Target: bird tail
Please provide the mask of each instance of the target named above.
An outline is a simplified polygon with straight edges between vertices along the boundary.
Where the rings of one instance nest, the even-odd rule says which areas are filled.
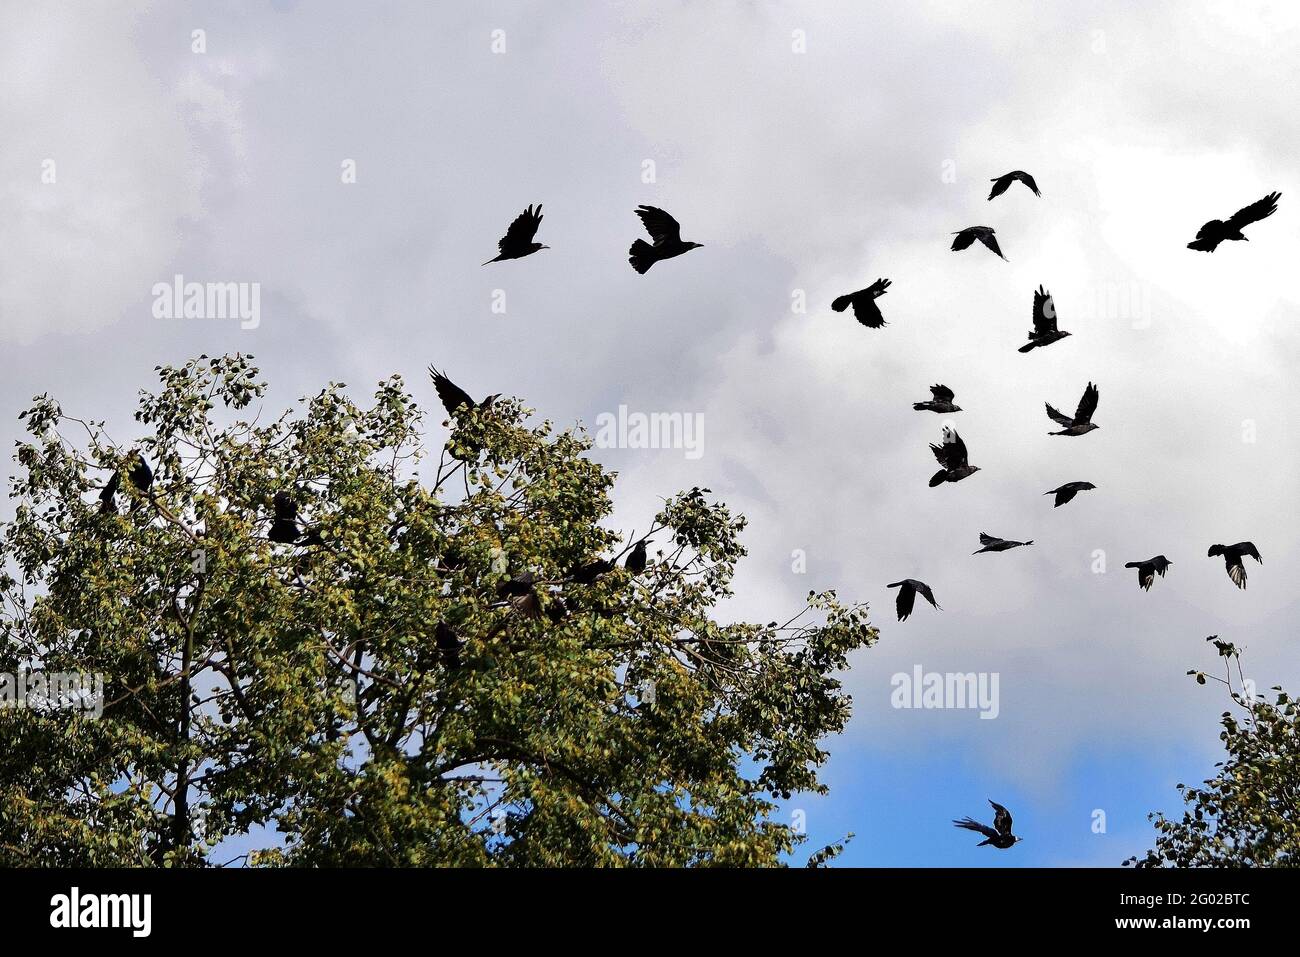
[[[636,239],[629,249],[629,262],[638,274],[645,274],[655,261],[653,257],[653,247],[642,239]]]
[[[1016,350],[1021,353],[1028,353],[1038,345],[1038,343],[1032,341]]]
[[[1200,251],[1213,252],[1216,248],[1218,243],[1209,238],[1195,240],[1187,245],[1187,248]]]
[[[944,482],[947,474],[946,470],[941,469],[933,475],[929,481],[929,487],[936,487]]]
[[[481,265],[486,265],[495,262],[499,261],[501,257],[500,256],[492,258]]]
[[[1138,568],[1141,563],[1137,562],[1129,562],[1124,565],[1125,568]]]
[[[925,411],[928,407],[926,403],[921,402],[917,402],[913,404],[913,409],[919,411]]]
[[[839,297],[834,300],[831,305],[832,310],[836,312],[843,312],[848,308],[852,301],[852,296],[847,294]]]

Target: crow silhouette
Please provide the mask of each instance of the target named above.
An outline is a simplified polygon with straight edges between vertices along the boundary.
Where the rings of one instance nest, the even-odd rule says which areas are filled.
[[[1163,577],[1167,569],[1172,563],[1163,555],[1158,555],[1146,561],[1127,562],[1124,567],[1137,569],[1139,585],[1142,590],[1150,590],[1157,574]]]
[[[994,183],[988,198],[990,201],[1005,192],[1014,181],[1020,181],[1033,192],[1035,196],[1041,197],[1041,193],[1031,175],[1023,171],[1016,170],[990,180]]]
[[[969,817],[952,821],[956,827],[978,832],[985,837],[977,846],[991,845],[1000,849],[1007,849],[1023,839],[1012,834],[1012,816],[1008,810],[1001,805],[989,800],[989,802],[995,811],[994,823],[992,827],[980,823]]]
[[[986,552],[999,552],[1022,546],[1033,545],[1033,540],[1023,542],[1019,541],[1005,540],[981,532],[979,536],[982,547],[972,554],[978,554]]]
[[[587,585],[593,584],[597,579],[611,571],[615,567],[615,563],[608,560],[600,559],[583,564],[572,572],[571,577],[575,583]]]
[[[1280,192],[1273,192],[1267,196],[1237,211],[1227,221],[1213,220],[1205,223],[1198,232],[1195,240],[1188,244],[1187,248],[1212,253],[1222,241],[1245,241],[1249,239],[1240,232],[1242,228],[1271,216],[1276,210]]]
[[[1054,300],[1041,284],[1034,295],[1033,308],[1033,328],[1027,334],[1031,341],[1017,350],[1022,353],[1027,353],[1037,347],[1044,347],[1063,338],[1070,336],[1070,332],[1058,330]]]
[[[942,610],[935,599],[930,586],[918,580],[910,579],[905,579],[898,582],[887,584],[888,588],[900,588],[896,601],[896,608],[899,622],[905,621],[912,613],[916,596],[918,592],[936,609]]]
[[[1045,404],[1048,416],[1064,427],[1061,431],[1047,433],[1051,435],[1080,436],[1100,427],[1090,421],[1097,407],[1099,399],[1099,391],[1093,383],[1089,382],[1080,400],[1073,418],[1068,417],[1049,404]]]
[[[680,236],[680,225],[671,215],[659,208],[641,205],[636,212],[653,241],[653,246],[640,239],[635,240],[629,250],[629,262],[638,274],[644,274],[657,262],[678,256],[704,244],[683,241]]]
[[[452,671],[460,666],[460,652],[464,643],[452,628],[443,621],[439,621],[435,630],[435,645],[441,656],[445,667]]]
[[[844,312],[851,304],[855,318],[863,325],[869,328],[879,328],[887,324],[875,300],[886,293],[891,281],[881,278],[867,288],[838,297],[832,303],[831,308],[837,312]]]
[[[954,394],[951,389],[941,384],[936,384],[929,387],[932,394],[932,400],[913,403],[913,409],[919,411],[926,410],[944,414],[960,412],[963,408],[953,404]]]
[[[634,575],[639,575],[645,571],[647,564],[646,546],[651,541],[648,539],[641,539],[635,545],[625,562],[625,568]]]
[[[979,467],[969,465],[966,446],[956,431],[946,425],[943,430],[943,445],[930,444],[931,449],[942,468],[932,476],[928,483],[930,487],[935,487],[945,482],[957,482],[979,471]]]
[[[273,497],[273,520],[268,535],[270,541],[287,544],[297,541],[301,534],[297,521],[298,506],[291,494],[285,491],[278,491]]]
[[[953,251],[965,250],[977,239],[986,247],[1005,261],[1006,257],[1002,253],[998,245],[993,228],[984,226],[972,226],[952,234],[956,236],[951,247]]]
[[[99,495],[100,509],[101,514],[116,514],[118,510],[115,497],[120,484],[120,474],[115,470],[110,476],[101,490]]]
[[[1240,589],[1246,589],[1247,576],[1243,561],[1243,556],[1249,555],[1262,565],[1262,560],[1256,547],[1252,542],[1244,541],[1228,546],[1220,544],[1212,545],[1208,551],[1208,556],[1223,555],[1227,573],[1234,584]]]
[[[152,471],[140,452],[134,450],[128,460],[131,464],[127,474],[132,486],[143,494],[148,495],[154,479]],[[101,514],[116,514],[118,510],[116,499],[116,495],[120,488],[120,473],[115,470],[106,482],[99,495],[100,509]],[[132,512],[141,503],[137,502],[132,505]]]
[[[500,393],[494,394],[487,397],[481,402],[477,403],[462,389],[453,383],[450,379],[430,365],[428,369],[437,393],[449,416],[455,417],[463,407],[467,412],[479,408],[488,408],[500,397]]]
[[[1097,487],[1090,482],[1074,481],[1063,485],[1043,494],[1055,495],[1054,509],[1071,501],[1080,490],[1092,490]]]
[[[535,208],[531,205],[512,222],[504,236],[498,241],[499,253],[496,257],[484,263],[484,265],[505,260],[522,258],[538,251],[549,247],[533,241],[542,219],[541,211],[542,207],[539,203]]]

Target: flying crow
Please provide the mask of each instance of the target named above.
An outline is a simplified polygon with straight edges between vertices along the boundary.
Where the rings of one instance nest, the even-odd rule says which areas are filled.
[[[1031,341],[1017,350],[1022,353],[1027,353],[1036,347],[1045,346],[1071,335],[1070,332],[1057,330],[1057,315],[1052,297],[1041,285],[1034,294],[1033,309],[1033,328],[1027,334]]]
[[[1049,404],[1046,404],[1046,410],[1049,417],[1064,427],[1061,431],[1047,433],[1051,435],[1078,436],[1099,428],[1090,421],[1097,407],[1100,392],[1093,383],[1089,382],[1079,402],[1073,419],[1063,414]]]
[[[979,467],[968,465],[968,454],[965,444],[956,431],[946,425],[943,430],[943,445],[930,444],[931,449],[942,468],[932,476],[929,482],[929,487],[935,487],[945,482],[957,482],[980,470]]]
[[[957,237],[953,242],[951,249],[957,251],[966,249],[977,239],[990,250],[1001,258],[1005,259],[997,243],[994,230],[985,226],[972,226],[953,234]]]
[[[1138,570],[1138,579],[1141,590],[1150,590],[1156,575],[1164,576],[1168,567],[1172,564],[1164,555],[1158,555],[1153,558],[1145,561],[1129,562],[1125,564],[1124,568],[1134,568]]]
[[[982,547],[972,554],[979,554],[985,552],[999,552],[1022,546],[1033,545],[1033,540],[1023,542],[1019,541],[1005,540],[991,536],[986,533],[980,533],[979,537]]]
[[[913,409],[919,411],[926,410],[945,414],[958,412],[962,411],[961,407],[953,404],[954,394],[951,389],[941,384],[936,384],[929,387],[932,394],[932,400],[913,403]]]
[[[985,836],[985,840],[980,842],[977,846],[991,845],[1000,849],[1006,849],[1023,839],[1012,834],[1012,816],[1005,807],[990,800],[989,802],[995,811],[994,823],[992,827],[980,823],[968,817],[953,821],[954,826],[977,832]]]
[[[905,579],[898,582],[887,584],[889,588],[900,588],[896,601],[897,616],[900,622],[904,621],[912,614],[915,598],[918,592],[935,608],[941,610],[934,597],[930,586],[920,581],[912,579]]]
[[[1237,211],[1226,221],[1212,220],[1204,224],[1198,232],[1195,240],[1188,244],[1188,248],[1201,251],[1213,252],[1221,242],[1226,240],[1239,241],[1249,240],[1240,232],[1243,227],[1266,218],[1276,211],[1280,192],[1273,192],[1264,198]]]
[[[640,205],[636,211],[653,241],[653,246],[640,239],[634,241],[629,250],[629,262],[639,275],[646,273],[656,262],[678,256],[704,244],[683,241],[680,237],[680,225],[673,217],[663,210],[652,206]]]
[[[1212,545],[1208,551],[1208,556],[1222,555],[1224,557],[1227,574],[1236,586],[1241,589],[1246,589],[1247,574],[1243,562],[1243,556],[1249,555],[1262,565],[1262,560],[1255,545],[1247,540],[1230,546],[1219,544]]]
[[[844,312],[851,304],[855,318],[867,328],[879,328],[887,324],[874,300],[886,293],[891,281],[883,278],[864,289],[838,297],[832,303],[832,309],[837,312]]]
[[[438,395],[449,416],[456,416],[463,406],[467,411],[479,408],[488,408],[500,397],[499,393],[488,396],[482,402],[477,403],[463,390],[457,386],[443,374],[430,365],[428,369]]]
[[[1092,490],[1097,487],[1090,482],[1074,481],[1063,485],[1043,494],[1055,495],[1054,509],[1071,501],[1077,493],[1083,490]]]
[[[1020,181],[1033,192],[1035,196],[1041,197],[1041,193],[1031,175],[1023,171],[1016,170],[991,180],[994,184],[988,198],[990,200],[1004,193],[1013,181]]]
[[[514,220],[503,237],[498,241],[499,253],[495,258],[487,261],[483,265],[504,260],[520,258],[549,247],[533,241],[542,219],[540,204],[535,208],[531,205]]]

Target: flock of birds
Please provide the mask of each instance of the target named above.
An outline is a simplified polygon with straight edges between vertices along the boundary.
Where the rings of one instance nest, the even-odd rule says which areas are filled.
[[[653,242],[638,238],[629,248],[629,263],[638,274],[645,274],[653,265],[702,247],[701,243],[682,240],[680,224],[663,209],[642,204],[635,211]],[[1276,191],[1227,218],[1205,222],[1188,248],[1212,253],[1223,241],[1245,241],[1242,229],[1273,214],[1280,196]],[[543,217],[541,204],[523,210],[498,243],[498,254],[482,265],[526,257],[549,247],[535,241]],[[955,428],[943,426],[941,443],[930,446],[940,468],[929,480],[930,487],[963,481],[981,469],[969,463],[968,449]],[[298,506],[290,493],[283,491],[274,494],[269,540],[282,544],[325,545],[316,529],[304,528],[298,518]],[[836,313],[852,309],[855,319],[868,329],[879,329],[887,324],[877,302],[888,290],[891,280],[880,278],[866,288],[837,297],[830,305]],[[1046,347],[1072,334],[1059,328],[1052,295],[1040,285],[1033,296],[1032,327],[1020,353]],[[1099,402],[1099,388],[1089,381],[1072,417],[1046,403],[1046,415],[1061,428],[1048,435],[1078,437],[1100,428],[1092,420]],[[1022,839],[1012,834],[1012,816],[1006,808],[990,800],[995,813],[992,827],[967,817],[952,823],[985,836],[979,845],[1007,849]],[[499,393],[477,401],[432,365],[428,371],[440,400],[450,417],[492,405]],[[541,613],[531,573],[525,572],[499,585],[498,597],[525,615],[535,616]],[[1240,589],[1246,588],[1245,556],[1263,562],[1254,544],[1246,540],[1232,545],[1214,544],[1207,555],[1224,557],[1228,577]],[[888,584],[897,589],[896,610],[900,623],[912,614],[917,594],[940,610],[930,585],[913,578]],[[973,225],[957,232],[950,249],[961,252],[978,242],[1005,261],[993,228]],[[913,403],[913,409],[947,415],[961,412],[952,389],[940,383],[930,387],[931,400]],[[1149,591],[1157,575],[1163,577],[1172,563],[1162,554],[1150,559],[1125,563],[1124,567],[1137,569],[1139,588]],[[463,642],[450,626],[440,621],[434,642],[449,667],[457,667]],[[149,497],[154,475],[138,450],[130,457],[126,475],[136,490]],[[590,584],[616,567],[617,557],[586,562],[566,576],[578,584]],[[1032,175],[1014,170],[994,179],[989,201],[1005,193],[1013,182],[1020,182],[1036,196],[1042,195]],[[1035,544],[980,533],[978,554],[1006,551]],[[633,542],[623,565],[634,576],[646,571],[648,537]],[[1054,507],[1066,505],[1080,492],[1097,488],[1088,481],[1071,481],[1043,494],[1055,496]],[[102,513],[116,513],[121,475],[115,470],[98,495]],[[562,601],[550,604],[547,614],[564,616],[565,608]]]

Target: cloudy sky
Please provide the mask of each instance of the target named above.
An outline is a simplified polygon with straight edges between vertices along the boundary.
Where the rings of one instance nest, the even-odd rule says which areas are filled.
[[[1297,516],[1300,296],[1295,287],[1300,9],[1293,3],[1123,3],[879,4],[821,3],[446,3],[16,4],[0,7],[0,130],[0,441],[12,448],[19,413],[41,391],[129,436],[135,397],[156,365],[214,351],[254,353],[277,409],[335,379],[361,396],[394,371],[432,402],[422,369],[435,361],[471,393],[512,392],[554,421],[589,425],[615,409],[702,415],[704,451],[598,449],[600,460],[620,471],[618,523],[642,528],[662,495],[706,485],[752,520],[731,616],[774,619],[815,586],[871,603],[883,640],[853,660],[854,718],[826,770],[831,796],[795,799],[815,847],[855,831],[844,862],[863,865],[1112,865],[1150,845],[1149,810],[1176,807],[1175,782],[1202,780],[1217,760],[1222,691],[1193,684],[1185,670],[1216,665],[1206,634],[1238,642],[1257,685],[1297,687]],[[179,274],[196,281],[260,283],[261,323],[154,318],[152,286]],[[892,708],[891,675],[924,671],[997,673],[1000,713]],[[952,386],[964,411],[953,418],[981,472],[959,485],[927,488],[942,417],[910,410],[934,381]],[[642,202],[666,207],[704,248],[638,276],[625,262]],[[1211,256],[1184,248],[1204,220],[1223,217],[1275,189],[1283,192],[1279,213]],[[542,202],[546,251],[519,262],[480,267],[518,211]],[[998,853],[947,822],[987,812],[987,796],[1011,807],[1025,844]],[[1044,400],[1071,411],[1089,379],[1100,384],[1099,431],[1078,439],[1049,438]],[[889,276],[885,329],[868,330],[829,309],[831,298]],[[1070,340],[1020,356],[1037,284],[1050,289]],[[1238,592],[1207,546],[1251,538],[1265,558]],[[888,581],[925,579],[944,606],[896,623]],[[993,225],[1007,257],[947,250],[955,229]],[[1122,563],[1163,552],[1175,562],[1147,594]],[[1014,168],[1034,173],[1042,199],[1017,186],[990,204],[989,179]],[[1037,544],[1008,554],[972,556],[980,530]],[[1099,486],[1058,510],[1042,492],[1073,479]]]

